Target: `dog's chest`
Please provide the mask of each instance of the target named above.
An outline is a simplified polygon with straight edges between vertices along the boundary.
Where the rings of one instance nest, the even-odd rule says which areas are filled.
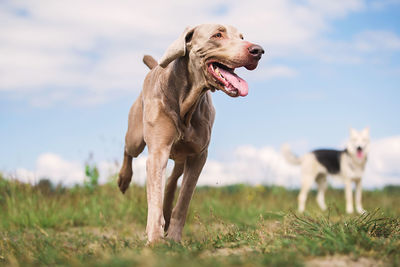
[[[342,175],[351,179],[360,179],[362,176],[364,171],[365,165],[365,161],[360,163],[355,162],[348,156],[346,155],[341,158],[340,166],[341,164],[341,173]]]
[[[359,179],[362,177],[364,170],[364,166],[362,165],[355,164],[349,161],[346,161],[342,163],[342,174],[351,179]]]
[[[173,144],[170,155],[171,159],[177,160],[181,159],[184,160],[188,156],[202,153],[205,149],[206,150],[209,144],[211,136],[211,125],[208,123],[199,123],[201,124],[192,125],[184,130],[182,133],[182,137]]]

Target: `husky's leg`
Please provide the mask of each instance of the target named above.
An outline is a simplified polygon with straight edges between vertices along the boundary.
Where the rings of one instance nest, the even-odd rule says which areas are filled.
[[[352,184],[350,179],[346,178],[345,179],[345,192],[346,208],[346,212],[349,214],[353,213],[354,209],[353,204],[353,199]]]
[[[317,201],[318,204],[320,208],[324,211],[327,209],[325,202],[325,194],[327,187],[327,182],[326,175],[321,174],[321,175],[318,176],[316,180],[318,186]]]
[[[309,191],[315,179],[315,177],[313,174],[303,173],[302,176],[302,183],[300,192],[298,198],[298,211],[302,213],[305,209],[307,197]]]
[[[363,209],[362,204],[362,192],[361,179],[356,179],[358,180],[355,180],[356,187],[355,192],[355,201],[356,209],[357,213],[362,214],[365,212],[367,212]]]

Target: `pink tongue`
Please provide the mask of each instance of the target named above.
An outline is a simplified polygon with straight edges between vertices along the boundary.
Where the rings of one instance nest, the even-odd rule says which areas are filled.
[[[357,151],[357,156],[360,158],[362,158],[363,154],[363,152],[361,151]]]
[[[230,84],[228,89],[233,90],[236,88],[238,91],[240,96],[246,96],[248,93],[248,86],[247,82],[235,74],[228,71],[224,69],[220,68],[219,69],[220,72],[229,83]]]

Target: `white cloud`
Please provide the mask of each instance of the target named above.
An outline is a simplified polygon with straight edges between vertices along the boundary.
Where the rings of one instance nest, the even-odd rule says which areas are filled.
[[[299,176],[299,170],[294,166],[288,165],[278,151],[271,147],[258,148],[251,146],[241,146],[236,149],[232,158],[229,158],[225,161],[208,160],[199,180],[199,185],[207,185],[220,186],[239,183],[244,183],[254,185],[260,184],[269,185],[278,185],[290,187],[298,186]]]
[[[354,0],[349,1],[347,0],[331,1],[327,0],[323,1],[319,0],[308,0],[308,2],[311,8],[312,9],[331,18],[343,17],[344,16],[351,12],[363,10],[365,7],[365,3],[364,1]]]
[[[53,184],[61,184],[65,186],[72,186],[76,184],[82,185],[85,180],[85,163],[66,159],[57,154],[51,153],[43,153],[37,157],[35,168],[31,170],[24,168],[18,168],[13,172],[8,174],[7,177],[31,184],[37,184],[42,179],[50,179]],[[110,178],[118,173],[120,168],[119,164],[116,162],[104,161],[104,160],[97,163],[96,165],[99,171],[99,183],[103,184],[110,181]],[[133,171],[134,173],[133,178],[133,182],[143,185],[145,182],[146,172],[145,174],[146,166],[146,155],[134,160]]]
[[[321,39],[316,41],[307,52],[311,56],[330,63],[354,64],[371,63],[381,63],[386,61],[390,61],[391,55],[400,51],[400,36],[397,34],[389,31],[375,30],[365,30],[356,34],[348,40],[334,41]]]
[[[16,168],[15,174],[13,174],[9,175],[9,177],[25,183],[34,184],[36,184],[38,181],[36,176],[34,172],[23,168],[18,168],[17,170]]]
[[[259,184],[268,185],[279,185],[292,188],[300,185],[300,167],[289,165],[278,151],[270,146],[260,147],[245,145],[237,148],[233,155],[229,155],[223,160],[208,159],[199,179],[198,185],[221,186],[240,183],[255,185]],[[390,184],[400,185],[400,136],[393,136],[372,142],[366,170],[363,180],[365,188],[377,188]],[[52,153],[45,153],[38,157],[35,170],[17,169],[12,177],[19,180],[33,184],[37,183],[40,178],[49,178],[55,184],[61,183],[68,186],[75,184],[82,184],[85,176],[83,163],[64,159],[60,156]],[[146,175],[146,154],[133,160],[133,176],[132,181],[141,185],[145,185]],[[100,183],[106,183],[109,177],[119,172],[120,167],[116,162],[100,161],[98,165],[100,176]],[[295,144],[295,151],[304,150],[304,140]],[[340,182],[330,179],[331,184],[335,186],[341,186]],[[167,175],[171,172],[173,164],[171,161],[167,170]]]
[[[386,8],[389,6],[395,5],[399,5],[400,3],[400,1],[398,0],[373,0],[375,1],[370,1],[369,5],[370,5],[372,9],[379,10]]]
[[[252,146],[242,146],[237,148],[233,156],[229,157],[225,161],[208,160],[199,180],[199,185],[212,185],[216,186],[233,184],[238,183],[277,185],[289,187],[298,187],[301,181],[300,176],[300,167],[287,164],[280,152],[273,148],[268,146],[259,148]],[[400,185],[400,136],[395,136],[377,140],[371,143],[371,148],[363,181],[363,185],[367,188],[378,188],[390,184]],[[330,183],[334,186],[342,186],[341,182],[330,178]],[[299,144],[296,144],[297,150],[304,150],[304,141]]]
[[[44,153],[39,156],[37,160],[35,170],[29,170],[22,168],[17,169],[15,173],[15,179],[32,184],[36,184],[40,179],[45,178],[49,179],[55,184],[61,184],[69,186],[78,183],[82,183],[85,176],[84,172],[84,168],[82,164],[78,162],[65,160],[60,156],[56,154],[50,153]]]
[[[72,103],[95,104],[117,96],[131,93],[140,89],[144,77],[147,70],[141,61],[143,53],[150,53],[158,58],[173,39],[181,32],[186,25],[194,25],[206,22],[218,22],[231,24],[236,26],[245,33],[246,39],[258,42],[266,48],[268,57],[286,57],[293,56],[293,50],[297,53],[313,53],[322,33],[329,29],[332,20],[365,9],[365,3],[361,0],[330,1],[312,0],[301,2],[285,0],[255,1],[251,4],[241,1],[226,2],[221,0],[209,1],[170,1],[167,6],[162,0],[152,1],[66,1],[8,1],[0,3],[0,14],[3,22],[0,32],[0,91],[30,99],[31,105],[44,106],[67,100]],[[290,77],[298,73],[288,66],[272,66],[260,71],[267,77]]]
[[[300,184],[300,167],[287,164],[280,153],[272,147],[266,147],[258,148],[251,146],[243,146],[237,148],[233,157],[226,161],[219,161],[209,160],[206,165],[198,184],[219,185],[224,185],[238,183],[277,185],[289,187],[298,187]],[[400,136],[395,136],[372,142],[366,169],[363,179],[363,185],[367,188],[378,188],[390,184],[400,185]],[[338,180],[330,179],[330,183],[334,186],[343,186]]]
[[[355,39],[354,45],[356,49],[362,52],[366,52],[383,51],[400,50],[400,36],[397,35],[391,32],[383,31],[364,31],[357,35]]]
[[[71,186],[77,184],[83,184],[85,178],[84,163],[65,159],[59,155],[52,153],[45,153],[38,156],[34,170],[30,170],[23,168],[17,168],[13,174],[8,176],[26,183],[35,184],[39,182],[40,180],[45,178],[51,180],[53,184],[61,184],[65,186]],[[114,162],[101,161],[97,166],[100,174],[99,181],[101,183],[107,182],[109,177],[117,173],[119,169],[118,165]]]
[[[366,186],[371,187],[379,187],[383,186],[387,184],[395,184],[400,185],[400,136],[395,136],[375,141],[371,145],[371,151],[368,160],[365,176],[363,182]]]

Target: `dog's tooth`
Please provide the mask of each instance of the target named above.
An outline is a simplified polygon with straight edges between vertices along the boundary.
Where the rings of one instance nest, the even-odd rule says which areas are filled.
[[[219,68],[217,67],[216,66],[214,72],[221,78],[225,80],[224,76],[222,76],[222,74],[220,72]]]

